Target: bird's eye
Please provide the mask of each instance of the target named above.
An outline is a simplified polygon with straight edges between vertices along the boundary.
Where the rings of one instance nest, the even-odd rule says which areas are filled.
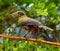
[[[25,14],[22,12],[18,12],[18,16],[19,15],[21,16]]]

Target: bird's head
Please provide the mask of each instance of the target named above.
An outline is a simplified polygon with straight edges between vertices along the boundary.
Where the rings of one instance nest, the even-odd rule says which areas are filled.
[[[23,21],[24,23],[27,17],[27,15],[22,11],[18,11],[13,13],[12,14],[14,18],[15,18],[18,26],[22,25],[23,23]],[[14,16],[15,16],[16,17],[14,17]]]
[[[18,12],[14,12],[13,15],[16,16],[17,22],[18,27],[19,26],[23,24],[21,23],[25,21],[23,20],[25,20],[27,16],[26,15],[23,11],[16,11]]]
[[[20,17],[25,15],[26,14],[22,11],[19,11],[15,13]]]
[[[26,15],[23,11],[18,11],[13,13],[10,15],[20,17]]]

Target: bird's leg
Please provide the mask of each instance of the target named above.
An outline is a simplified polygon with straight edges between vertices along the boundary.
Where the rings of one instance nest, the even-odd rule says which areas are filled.
[[[28,32],[30,33],[29,37],[32,38],[31,34],[32,36],[32,31]]]
[[[31,35],[32,35],[32,37],[37,39],[38,38],[38,34],[37,31],[33,31]]]
[[[39,33],[41,33],[39,29],[35,31],[36,37],[37,38],[35,39],[40,38],[38,37],[42,35]]]
[[[40,37],[39,36],[41,35],[37,30],[36,35],[36,39]]]
[[[23,36],[26,37],[29,32],[29,31]]]
[[[36,40],[38,37],[38,33],[36,31]]]
[[[26,37],[28,33],[28,32],[23,36]]]

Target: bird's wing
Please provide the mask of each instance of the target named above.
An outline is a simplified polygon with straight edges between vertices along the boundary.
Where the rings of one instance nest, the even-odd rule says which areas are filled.
[[[54,31],[54,30],[46,26],[43,25],[38,27],[41,28],[45,30],[49,30]]]
[[[29,18],[27,21],[27,24],[25,25],[35,25],[39,27],[40,28],[44,29],[45,30],[49,30],[53,31],[54,30],[50,28],[46,26],[45,26],[40,22],[34,19]]]
[[[34,19],[30,18],[27,20],[27,24],[39,26],[43,24],[38,21]]]

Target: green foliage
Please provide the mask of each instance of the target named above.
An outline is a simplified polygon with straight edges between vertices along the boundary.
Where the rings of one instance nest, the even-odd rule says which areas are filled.
[[[33,17],[35,19],[36,16],[36,19],[40,21],[44,24],[49,26],[55,30],[53,33],[54,33],[55,37],[58,41],[59,43],[60,41],[60,37],[59,39],[60,35],[60,30],[56,30],[56,26],[60,21],[60,14],[59,16],[60,12],[59,14],[56,12],[60,10],[60,7],[59,3],[60,5],[60,0],[0,0],[0,19],[4,19],[6,15],[7,17],[9,14],[14,12],[20,10],[24,11],[27,15]],[[60,51],[60,46],[59,48],[53,45],[51,45],[40,43],[29,41],[20,40],[19,42],[19,40],[15,40],[3,38],[2,41],[2,43],[0,43],[0,51]],[[12,24],[17,23],[12,20],[14,19],[12,19],[6,22],[4,21],[5,22],[0,22],[0,33],[7,33],[5,32],[6,30],[6,29],[10,28],[9,31],[9,35],[16,35],[16,36],[20,34],[20,32],[18,33],[16,33],[14,28],[17,28],[15,27],[13,28],[9,25]],[[7,8],[5,7],[6,8],[3,7],[7,4],[12,5]],[[30,8],[29,5],[31,4],[33,4]],[[41,36],[40,38],[44,39],[45,38]],[[50,34],[49,30],[47,35]],[[25,4],[27,5],[23,7],[24,4]],[[44,19],[41,18],[45,17],[44,18]],[[54,40],[54,39],[55,38],[51,39]],[[37,16],[38,15],[40,16]]]
[[[53,3],[49,3],[48,7],[47,5],[48,11],[48,13],[52,15],[56,15],[56,5]]]
[[[47,9],[45,7],[45,3],[43,2],[36,5],[36,10],[38,14],[43,15],[48,15]]]
[[[27,4],[25,3],[29,4],[32,3],[33,0],[28,0],[30,1],[24,0],[17,0],[19,1],[15,0],[16,3],[20,5],[23,4]]]
[[[0,6],[4,5],[4,2],[1,0],[0,1]]]
[[[14,2],[14,0],[4,0],[2,1],[6,4],[9,4]]]
[[[9,4],[14,2],[14,0],[0,0],[0,6],[2,6],[6,4]]]
[[[49,51],[47,50],[52,51],[54,51],[52,50],[56,51],[60,50],[60,48],[58,48],[55,46],[46,44],[40,43],[29,41],[20,41],[8,39],[3,39],[3,42],[5,43],[1,44],[0,43],[0,50],[2,50],[1,48],[5,48],[3,50],[8,51],[10,50],[11,51]]]

